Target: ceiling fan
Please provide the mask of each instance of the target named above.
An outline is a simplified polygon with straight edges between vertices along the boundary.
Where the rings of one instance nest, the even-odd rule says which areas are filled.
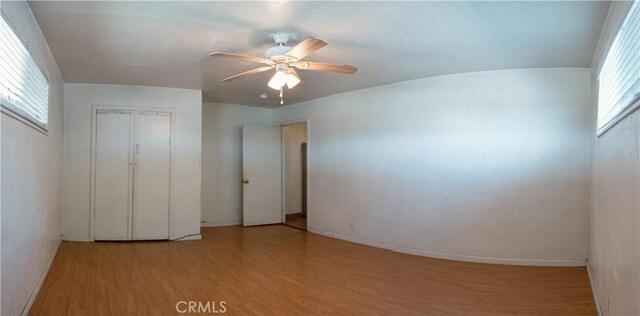
[[[290,89],[294,87],[300,82],[300,78],[295,69],[306,70],[340,72],[338,73],[352,74],[357,71],[357,67],[348,65],[314,62],[302,61],[302,59],[319,49],[327,45],[327,43],[319,39],[312,37],[307,38],[292,48],[286,45],[290,36],[286,33],[277,33],[273,35],[273,39],[277,45],[264,51],[264,58],[221,52],[213,52],[209,56],[221,57],[248,61],[265,64],[265,66],[254,69],[223,79],[222,82],[229,82],[275,69],[275,73],[268,83],[269,87],[276,90],[280,90],[281,105],[283,104],[282,93],[285,85]]]

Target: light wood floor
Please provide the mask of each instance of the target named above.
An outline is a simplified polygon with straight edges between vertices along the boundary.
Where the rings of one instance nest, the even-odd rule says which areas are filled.
[[[247,228],[237,227],[202,228],[202,241],[164,242],[99,242],[93,243],[63,242],[31,311],[30,315],[123,315],[140,314],[153,315],[176,314],[175,305],[180,301],[226,302],[227,314],[294,315],[320,314],[403,315],[595,315],[595,309],[585,268],[521,267],[457,262],[402,254],[316,235],[282,225]]]

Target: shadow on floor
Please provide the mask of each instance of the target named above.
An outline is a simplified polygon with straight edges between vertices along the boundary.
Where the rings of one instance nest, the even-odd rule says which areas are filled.
[[[296,213],[294,214],[290,214],[286,215],[286,220],[284,224],[288,226],[304,230],[306,231],[307,229],[307,220],[306,216],[301,213]]]

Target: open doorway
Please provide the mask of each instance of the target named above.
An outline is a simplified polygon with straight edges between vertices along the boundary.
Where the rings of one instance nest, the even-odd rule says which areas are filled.
[[[308,153],[307,144],[308,137],[307,132],[307,122],[291,124],[282,126],[282,145],[283,189],[283,224],[304,230],[307,230],[307,158]]]

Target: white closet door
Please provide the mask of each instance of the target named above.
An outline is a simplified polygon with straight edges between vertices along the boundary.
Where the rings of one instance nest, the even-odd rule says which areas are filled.
[[[169,239],[169,207],[170,185],[170,158],[171,114],[167,112],[137,112],[136,126],[133,210],[133,239],[141,240],[158,239]]]
[[[131,188],[131,168],[132,154],[131,150],[132,138],[133,113],[126,111],[98,111],[96,118],[95,163],[95,230],[94,239],[99,240],[122,240],[131,239],[131,231],[129,221],[131,210],[130,196]]]

